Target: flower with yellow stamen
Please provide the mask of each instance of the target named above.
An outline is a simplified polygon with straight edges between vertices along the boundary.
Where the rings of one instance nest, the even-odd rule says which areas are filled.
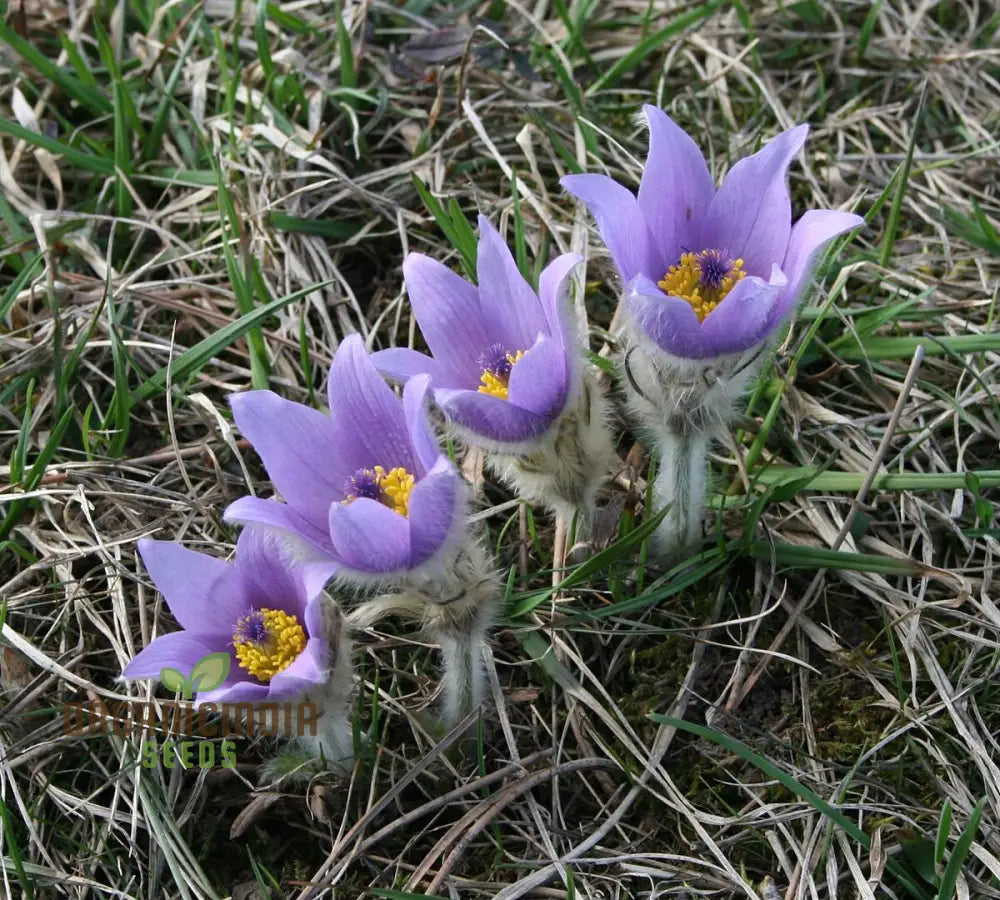
[[[809,210],[794,224],[786,171],[803,145],[809,127],[801,124],[777,135],[757,152],[736,162],[717,189],[700,147],[663,110],[648,105],[643,108],[649,127],[649,156],[636,194],[602,173],[564,175],[560,184],[588,206],[621,276],[625,292],[621,320],[626,348],[636,336],[676,360],[716,360],[754,349],[773,337],[802,295],[823,248],[834,237],[864,224],[860,216],[838,210]]]
[[[138,548],[152,581],[162,590],[166,604],[183,629],[159,636],[124,668],[124,678],[162,678],[165,670],[190,681],[186,691],[196,691],[195,703],[268,702],[300,697],[307,691],[322,692],[328,684],[331,648],[324,610],[330,602],[322,589],[337,567],[314,562],[304,564],[290,560],[287,544],[260,527],[248,527],[240,534],[232,563],[190,550],[172,541],[139,540]],[[216,679],[203,664],[207,657],[232,656],[231,663]]]
[[[443,453],[428,416],[427,399],[431,389],[427,375],[412,379],[399,398],[377,372],[359,334],[345,337],[334,358],[327,385],[328,415],[265,390],[237,394],[231,399],[235,421],[263,461],[282,502],[245,496],[230,506],[224,514],[228,521],[255,522],[278,531],[306,557],[335,563],[340,581],[363,587],[404,576],[453,550],[462,528],[465,487],[451,460]]]

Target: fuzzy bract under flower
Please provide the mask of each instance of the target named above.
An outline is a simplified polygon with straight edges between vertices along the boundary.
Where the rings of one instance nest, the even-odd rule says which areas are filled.
[[[650,149],[637,196],[604,174],[566,175],[560,183],[588,206],[626,286],[627,310],[638,329],[667,353],[680,358],[701,359],[742,352],[765,340],[793,308],[806,285],[821,250],[831,239],[864,223],[858,215],[834,210],[809,210],[792,226],[787,168],[805,142],[808,126],[801,125],[779,134],[757,153],[736,162],[717,191],[702,153],[692,139],[659,108],[644,106],[650,132]]]
[[[477,261],[478,288],[428,256],[412,253],[404,261],[404,277],[410,304],[432,356],[401,347],[372,354],[381,373],[403,382],[419,374],[430,375],[436,403],[450,420],[473,436],[494,444],[507,445],[530,441],[547,432],[565,409],[573,390],[578,367],[565,290],[567,279],[580,257],[568,254],[557,257],[541,274],[538,293],[524,280],[505,242],[486,218],[480,216]]]
[[[404,390],[402,403],[378,373],[357,334],[345,339],[334,358],[328,382],[329,415],[282,398],[269,391],[254,391],[230,397],[235,421],[260,456],[283,503],[251,497],[240,498],[225,511],[226,520],[272,527],[298,543],[300,551],[338,564],[338,574],[350,580],[369,581],[410,572],[446,552],[459,540],[462,528],[463,488],[460,476],[442,452],[429,425],[425,401],[429,386],[427,376],[411,380]]]
[[[239,538],[234,562],[230,563],[187,549],[175,542],[142,539],[137,546],[151,578],[183,630],[158,636],[124,668],[123,678],[160,678],[161,670],[170,666],[187,676],[201,659],[216,652],[230,653],[229,675],[219,687],[196,693],[196,703],[249,702],[285,699],[302,695],[323,682],[331,650],[322,632],[322,589],[334,570],[332,565],[289,562],[284,545],[265,530],[248,527]]]

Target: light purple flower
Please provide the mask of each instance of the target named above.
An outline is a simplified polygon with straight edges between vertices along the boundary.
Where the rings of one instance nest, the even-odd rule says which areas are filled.
[[[627,287],[627,309],[639,329],[670,355],[694,360],[741,352],[763,341],[793,308],[809,279],[821,250],[831,239],[864,223],[862,217],[836,210],[809,210],[792,227],[787,168],[806,140],[808,125],[800,125],[778,135],[758,152],[737,162],[716,191],[703,155],[693,140],[660,109],[649,104],[643,107],[651,130],[649,152],[637,195],[600,173],[564,176],[561,185],[587,205]]]
[[[464,496],[461,478],[440,448],[427,420],[425,399],[429,386],[427,376],[410,380],[400,401],[378,373],[357,334],[344,339],[333,361],[328,382],[329,415],[264,390],[238,394],[230,398],[236,424],[258,452],[283,503],[246,496],[235,502],[224,512],[226,521],[262,524],[303,540],[314,553],[339,565],[339,573],[355,580],[373,580],[409,572],[445,552],[460,536]]]
[[[233,564],[187,549],[175,542],[143,539],[137,545],[148,573],[183,630],[160,635],[129,662],[122,674],[125,679],[159,678],[164,668],[173,668],[186,677],[200,660],[213,653],[229,653],[229,674],[216,689],[196,693],[196,703],[249,702],[284,699],[301,694],[323,682],[331,650],[322,633],[322,590],[334,567],[317,563],[291,564],[281,543],[263,529],[247,528],[240,535]]]
[[[535,439],[549,429],[566,407],[572,393],[577,356],[564,291],[568,275],[581,258],[568,254],[557,257],[541,274],[538,295],[521,275],[504,240],[485,217],[480,216],[477,261],[477,288],[434,259],[412,252],[404,262],[404,279],[412,309],[432,356],[401,347],[373,353],[373,360],[382,373],[401,382],[423,373],[431,377],[435,402],[452,422],[489,441],[508,444]]]

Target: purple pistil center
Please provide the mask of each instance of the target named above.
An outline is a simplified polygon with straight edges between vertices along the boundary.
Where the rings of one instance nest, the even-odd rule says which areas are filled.
[[[345,495],[354,498],[365,498],[380,501],[382,496],[382,492],[376,472],[371,469],[360,468],[348,480],[345,490]]]
[[[494,343],[478,357],[477,364],[481,371],[490,373],[502,380],[510,375],[513,364],[510,360],[510,355],[504,346],[499,343]]]
[[[249,643],[260,645],[266,642],[268,637],[268,632],[263,613],[258,610],[252,610],[237,621],[233,634],[234,642],[242,644]]]
[[[704,250],[700,255],[700,272],[699,281],[706,287],[719,291],[723,286],[724,279],[729,275],[734,262],[724,250]]]

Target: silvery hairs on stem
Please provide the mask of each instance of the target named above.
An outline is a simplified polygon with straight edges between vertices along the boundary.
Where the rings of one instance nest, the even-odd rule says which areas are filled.
[[[565,175],[561,185],[588,206],[625,284],[622,364],[628,409],[660,454],[654,493],[658,506],[671,505],[651,544],[662,563],[683,555],[700,541],[705,499],[708,442],[717,431],[732,422],[736,402],[767,359],[767,348],[803,293],[822,249],[835,237],[864,223],[858,215],[835,210],[809,210],[792,226],[787,169],[805,141],[809,126],[799,125],[776,136],[757,153],[736,162],[717,190],[703,155],[691,138],[660,108],[644,106],[650,137],[649,152],[637,195],[604,174]]]
[[[504,587],[478,533],[473,532],[437,565],[404,579],[393,593],[373,598],[351,613],[349,618],[353,627],[369,627],[388,615],[397,615],[419,622],[441,649],[442,661],[441,692],[441,721],[449,729],[484,702],[485,694],[485,678],[483,654],[490,629],[499,618]]]

